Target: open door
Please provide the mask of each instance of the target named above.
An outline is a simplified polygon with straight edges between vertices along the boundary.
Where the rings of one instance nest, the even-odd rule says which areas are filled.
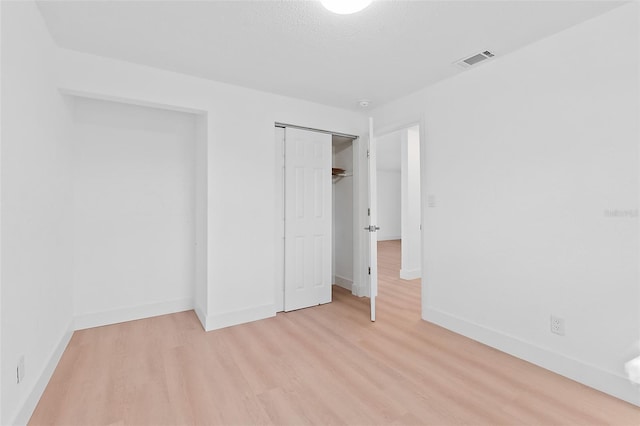
[[[330,134],[293,128],[285,128],[285,283],[284,312],[331,302],[331,276],[332,200],[331,175],[332,147]]]
[[[373,118],[369,117],[369,133],[367,153],[368,165],[368,178],[369,183],[368,188],[368,226],[364,228],[368,233],[369,251],[368,255],[369,261],[368,273],[369,279],[370,311],[371,317],[371,321],[375,321],[376,317],[376,298],[378,290],[377,246],[377,235],[376,231],[380,229],[377,225],[377,184],[376,161],[376,144],[373,135]]]

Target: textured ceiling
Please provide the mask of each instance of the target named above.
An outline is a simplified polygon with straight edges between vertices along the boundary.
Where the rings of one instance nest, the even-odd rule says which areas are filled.
[[[465,72],[452,65],[454,61],[480,51],[491,50],[500,56],[616,7],[624,2],[606,1],[376,1],[362,12],[352,15],[335,15],[314,1],[140,1],[90,1],[72,2],[42,1],[37,3],[53,37],[61,47],[114,58],[350,109],[357,108],[357,99],[370,99],[374,107],[460,72]]]

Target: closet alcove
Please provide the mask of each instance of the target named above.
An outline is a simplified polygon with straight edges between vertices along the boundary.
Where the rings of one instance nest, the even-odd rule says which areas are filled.
[[[354,162],[354,148],[353,139],[336,135],[332,135],[332,192],[333,210],[332,225],[333,229],[332,270],[333,284],[352,291],[354,263],[353,229],[354,207],[354,182],[353,176]]]

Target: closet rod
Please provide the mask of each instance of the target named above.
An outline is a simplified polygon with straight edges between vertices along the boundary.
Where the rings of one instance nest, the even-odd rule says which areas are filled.
[[[347,134],[336,132],[317,129],[301,126],[294,125],[283,123],[276,122],[274,127],[286,128],[286,127],[317,132],[329,134],[337,136],[344,137],[352,139],[358,139],[358,136]]]

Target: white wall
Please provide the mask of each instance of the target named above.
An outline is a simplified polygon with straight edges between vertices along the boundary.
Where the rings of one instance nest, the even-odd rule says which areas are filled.
[[[354,260],[353,256],[354,242],[353,224],[354,194],[353,184],[354,180],[353,175],[334,180],[333,187],[333,271],[334,283],[352,291],[353,280],[353,272]],[[353,148],[352,143],[333,144],[333,167],[345,169],[348,174],[353,174]]]
[[[129,101],[136,103],[202,112],[207,118],[207,251],[207,277],[206,302],[201,305],[207,312],[197,312],[208,330],[275,315],[275,232],[276,220],[274,187],[276,183],[275,168],[274,122],[281,122],[357,135],[363,134],[366,122],[360,113],[325,106],[129,63],[60,49],[59,54],[59,86],[70,92]]]
[[[381,228],[377,232],[378,241],[393,240],[397,240],[401,238],[401,175],[400,171],[384,170],[377,170],[377,190],[378,198],[377,202],[378,210],[378,226]]]
[[[77,329],[125,319],[148,316],[141,307],[176,305],[176,309],[190,309],[193,305],[195,259],[195,202],[194,198],[195,128],[196,115],[112,102],[75,98],[73,163],[74,167],[74,308]]]
[[[401,264],[400,277],[404,279],[415,279],[421,277],[421,240],[420,171],[420,150],[419,125],[402,131],[401,176]]]
[[[401,159],[402,131],[398,131],[376,138],[377,162],[376,160],[377,176],[377,191],[378,225],[380,229],[377,233],[378,241],[391,240],[396,240],[401,238]]]
[[[71,163],[68,110],[65,101],[56,89],[54,46],[36,6],[31,3],[1,2],[2,13],[1,32],[2,143],[1,230],[1,347],[1,424],[25,423],[71,335],[72,320],[71,229]],[[16,368],[18,360],[23,354],[25,358],[25,377],[22,383],[16,384]]]
[[[423,206],[431,194],[436,204],[422,213],[425,230],[423,317],[427,319],[639,405],[638,391],[624,378],[623,363],[634,356],[632,348],[640,336],[637,216],[611,217],[605,213],[611,210],[638,212],[638,11],[635,2],[596,18],[376,110],[373,117],[382,128],[423,116]],[[565,318],[566,335],[562,337],[550,333],[550,314]]]

